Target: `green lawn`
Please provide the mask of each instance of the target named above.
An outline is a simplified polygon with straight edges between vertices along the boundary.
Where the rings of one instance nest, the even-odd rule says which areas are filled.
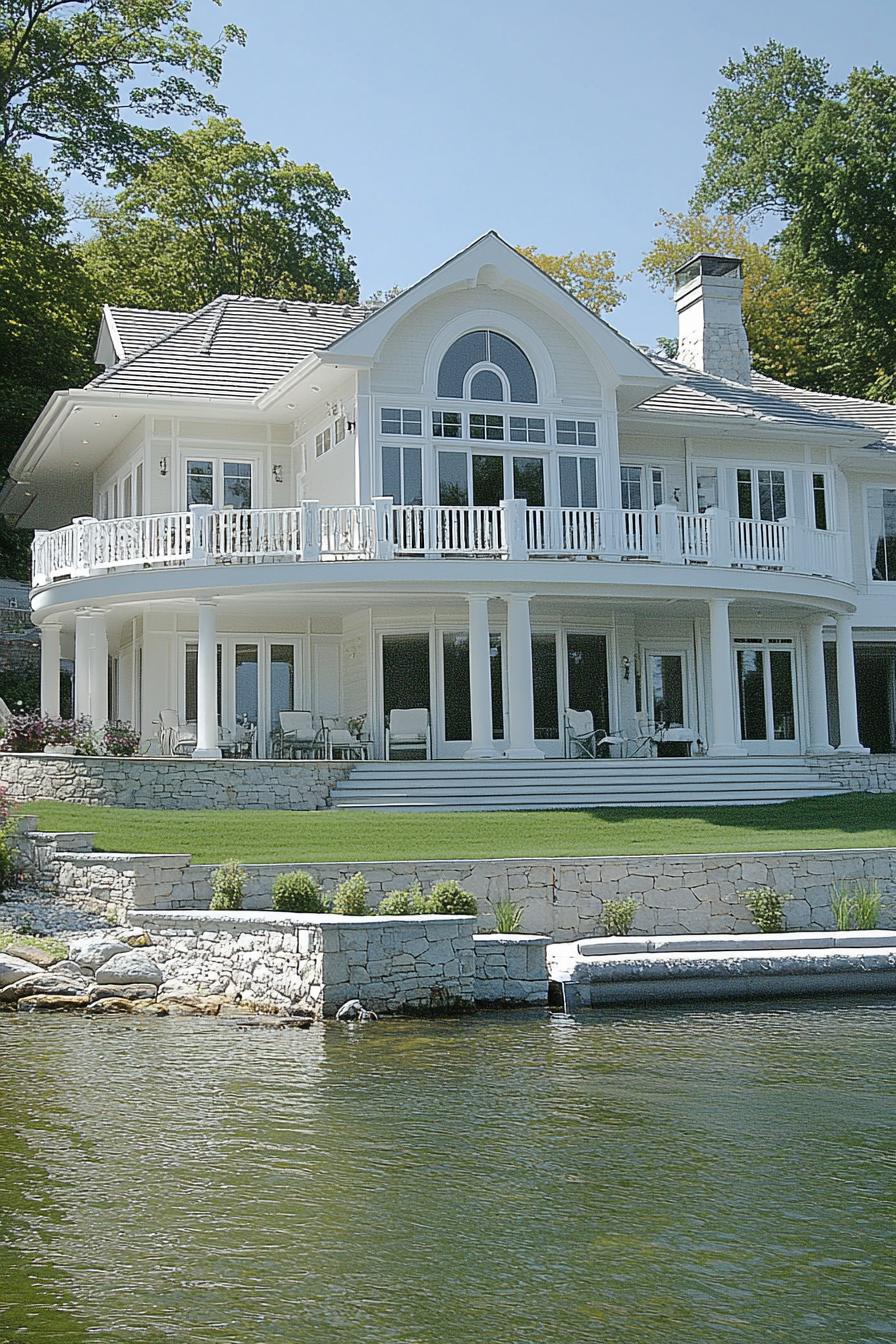
[[[171,811],[125,809],[42,802],[27,805],[45,829],[94,831],[97,848],[106,851],[188,853],[199,863],[218,862],[233,858],[244,862],[363,861],[428,858],[656,854],[896,846],[896,800],[890,795],[852,795],[767,806],[636,810],[387,814],[383,812]]]

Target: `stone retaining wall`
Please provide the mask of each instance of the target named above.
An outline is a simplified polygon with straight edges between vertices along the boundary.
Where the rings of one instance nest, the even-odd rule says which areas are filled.
[[[132,808],[197,809],[260,809],[315,810],[327,807],[332,786],[351,771],[349,762],[241,760],[195,761],[191,759],[87,757],[0,753],[0,782],[17,801],[28,802],[40,799]]]
[[[834,926],[830,904],[833,884],[848,879],[878,880],[886,904],[896,903],[896,848],[796,852],[553,859],[503,859],[295,865],[247,865],[246,907],[269,909],[271,885],[277,874],[303,866],[329,891],[360,868],[370,884],[370,904],[375,906],[385,892],[419,881],[426,889],[439,880],[456,879],[479,900],[481,930],[493,927],[490,905],[507,898],[523,906],[522,931],[565,941],[600,931],[602,901],[633,895],[638,904],[633,932],[652,935],[748,932],[755,929],[740,895],[747,888],[768,884],[796,898],[786,908],[790,928],[825,930]],[[91,837],[31,834],[21,839],[26,860],[35,863],[43,889],[59,891],[62,900],[94,912],[110,911],[123,920],[130,911],[207,909],[211,898],[210,865],[193,865],[184,855],[118,855],[85,853]]]
[[[512,935],[494,933],[474,936],[476,962],[474,996],[477,1002],[492,1005],[546,1005],[548,992],[547,951],[550,940],[546,937],[516,934]]]
[[[880,793],[896,792],[896,754],[856,754],[835,752],[828,754],[806,757],[807,764],[836,786],[857,792]]]
[[[331,1016],[350,999],[360,999],[365,1008],[379,1012],[443,1010],[473,1005],[476,962],[473,939],[474,917],[448,916],[358,918],[249,912],[203,912],[187,913],[149,913],[140,918],[151,938],[153,954],[169,981],[183,971],[192,984],[213,993],[239,993],[242,998],[301,1008],[318,1016]]]

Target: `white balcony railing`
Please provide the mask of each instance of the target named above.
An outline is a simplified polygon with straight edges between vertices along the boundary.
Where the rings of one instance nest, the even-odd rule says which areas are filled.
[[[666,564],[772,569],[835,578],[847,578],[845,534],[817,530],[787,521],[733,519],[716,508],[703,514],[679,513],[671,504],[649,511],[616,509],[529,507],[518,499],[493,506],[429,505],[396,506],[391,499],[380,499],[369,505],[322,505],[309,501],[295,508],[217,511],[199,506],[185,512],[113,520],[77,519],[68,527],[36,534],[33,549],[33,585],[130,568],[295,561],[386,560],[396,557],[538,559],[638,560]]]

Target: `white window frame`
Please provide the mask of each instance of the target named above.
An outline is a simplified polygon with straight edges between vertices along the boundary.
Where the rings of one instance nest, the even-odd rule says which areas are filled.
[[[666,471],[664,466],[653,463],[634,463],[622,461],[619,464],[620,498],[622,497],[622,471],[635,471],[639,473],[641,503],[637,506],[622,504],[623,508],[650,512],[667,501]],[[660,497],[656,500],[656,488],[658,484]]]
[[[577,447],[595,450],[598,446],[598,420],[573,418],[564,416],[555,416],[554,436],[557,447],[562,450]],[[574,433],[574,441],[560,440],[560,433]],[[561,424],[574,426],[574,430],[560,429]],[[583,433],[588,436],[593,433],[594,442],[590,442],[587,437],[583,440]]]
[[[600,508],[601,489],[600,458],[596,455],[571,451],[557,452],[555,456],[557,477],[556,488],[556,497],[558,506],[562,508]],[[568,459],[574,461],[576,465],[576,490],[578,502],[574,505],[564,504],[562,498],[561,460]],[[595,501],[594,505],[582,503],[582,462],[589,462],[594,464],[595,485]]]
[[[503,406],[511,402],[511,391],[509,378],[501,368],[488,361],[482,361],[470,367],[465,375],[463,383],[463,399],[476,405],[499,405]],[[472,381],[479,372],[488,372],[497,376],[502,386],[504,394],[500,402],[473,398],[471,394]]]
[[[875,577],[871,554],[870,495],[872,491],[889,490],[896,492],[896,480],[885,482],[866,482],[863,492],[863,514],[862,521],[864,541],[865,565],[871,592],[888,591],[890,585],[896,583],[896,574],[893,578],[885,579],[879,579]]]
[[[412,437],[416,439],[423,437],[424,412],[422,408],[415,407],[388,406],[384,405],[379,408],[379,416],[380,434],[389,437]],[[388,411],[397,413],[399,419],[397,428],[387,428],[383,419]],[[417,429],[408,427],[405,420],[408,416],[419,417],[421,426]]]
[[[187,482],[188,464],[195,461],[212,462],[212,508],[217,511],[225,508],[223,501],[224,462],[250,466],[251,477],[251,499],[250,508],[256,509],[264,506],[264,501],[260,498],[263,475],[261,471],[261,455],[257,453],[229,453],[222,455],[205,452],[200,448],[194,451],[184,451],[181,457],[179,473],[180,479],[179,488],[182,507],[185,511],[189,509]],[[225,506],[231,509],[235,506]]]

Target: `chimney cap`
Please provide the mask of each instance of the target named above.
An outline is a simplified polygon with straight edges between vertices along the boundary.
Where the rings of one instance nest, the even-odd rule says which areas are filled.
[[[674,273],[675,289],[677,293],[694,279],[708,277],[719,277],[739,279],[743,278],[742,262],[740,258],[711,254],[697,254],[688,261],[676,269]]]

